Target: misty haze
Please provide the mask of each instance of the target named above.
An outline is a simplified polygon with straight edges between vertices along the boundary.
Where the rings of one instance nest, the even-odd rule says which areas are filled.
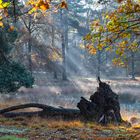
[[[0,118],[0,140],[140,140],[140,47],[140,0],[134,0],[71,0],[1,0],[0,3]]]

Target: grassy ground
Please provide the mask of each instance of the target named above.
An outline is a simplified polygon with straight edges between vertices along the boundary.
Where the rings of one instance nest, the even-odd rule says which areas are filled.
[[[84,123],[78,120],[69,121],[65,121],[60,119],[48,119],[36,117],[26,118],[21,117],[13,118],[6,118],[1,116],[0,119],[0,135],[3,136],[15,136],[19,139],[16,140],[20,140],[20,138],[24,138],[26,140],[140,140],[140,125],[135,126],[131,127],[125,126],[113,126],[115,125],[101,126],[101,125],[89,122]],[[14,138],[12,139],[1,139],[1,137],[0,136],[0,140],[15,140]]]

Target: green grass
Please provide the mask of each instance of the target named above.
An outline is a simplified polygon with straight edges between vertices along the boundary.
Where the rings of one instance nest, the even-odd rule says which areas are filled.
[[[20,138],[13,136],[7,136],[9,135],[0,137],[0,140],[29,140],[25,138]]]

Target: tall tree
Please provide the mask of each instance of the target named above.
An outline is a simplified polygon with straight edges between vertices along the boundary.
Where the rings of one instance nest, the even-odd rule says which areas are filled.
[[[60,13],[61,19],[61,24],[63,28],[61,35],[62,47],[62,59],[63,57],[62,62],[62,70],[63,68],[62,74],[62,78],[63,80],[67,80],[66,67],[66,52],[67,42],[66,37],[68,36],[64,36],[68,33],[66,33],[67,31],[66,27],[63,22],[64,20],[63,12],[61,9]]]

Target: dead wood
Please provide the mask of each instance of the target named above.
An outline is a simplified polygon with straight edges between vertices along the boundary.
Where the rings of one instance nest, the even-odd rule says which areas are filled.
[[[80,112],[85,118],[89,120],[93,120],[97,122],[105,124],[110,122],[121,123],[123,121],[120,112],[120,107],[119,98],[117,94],[113,92],[110,86],[106,83],[101,81],[99,76],[98,79],[99,86],[94,94],[90,96],[90,100],[92,101],[89,101],[82,97],[80,101],[77,105],[77,106],[80,110]]]
[[[79,117],[80,111],[77,109],[72,109],[58,108],[42,104],[34,103],[30,103],[28,104],[24,104],[10,107],[0,110],[0,114],[8,117],[24,116],[31,116],[35,115],[43,117],[52,117],[61,116],[65,118],[67,117],[68,118],[72,117],[71,118]],[[42,109],[41,111],[31,112],[11,112],[13,111],[21,109],[29,108],[31,107],[33,107],[37,108]]]

